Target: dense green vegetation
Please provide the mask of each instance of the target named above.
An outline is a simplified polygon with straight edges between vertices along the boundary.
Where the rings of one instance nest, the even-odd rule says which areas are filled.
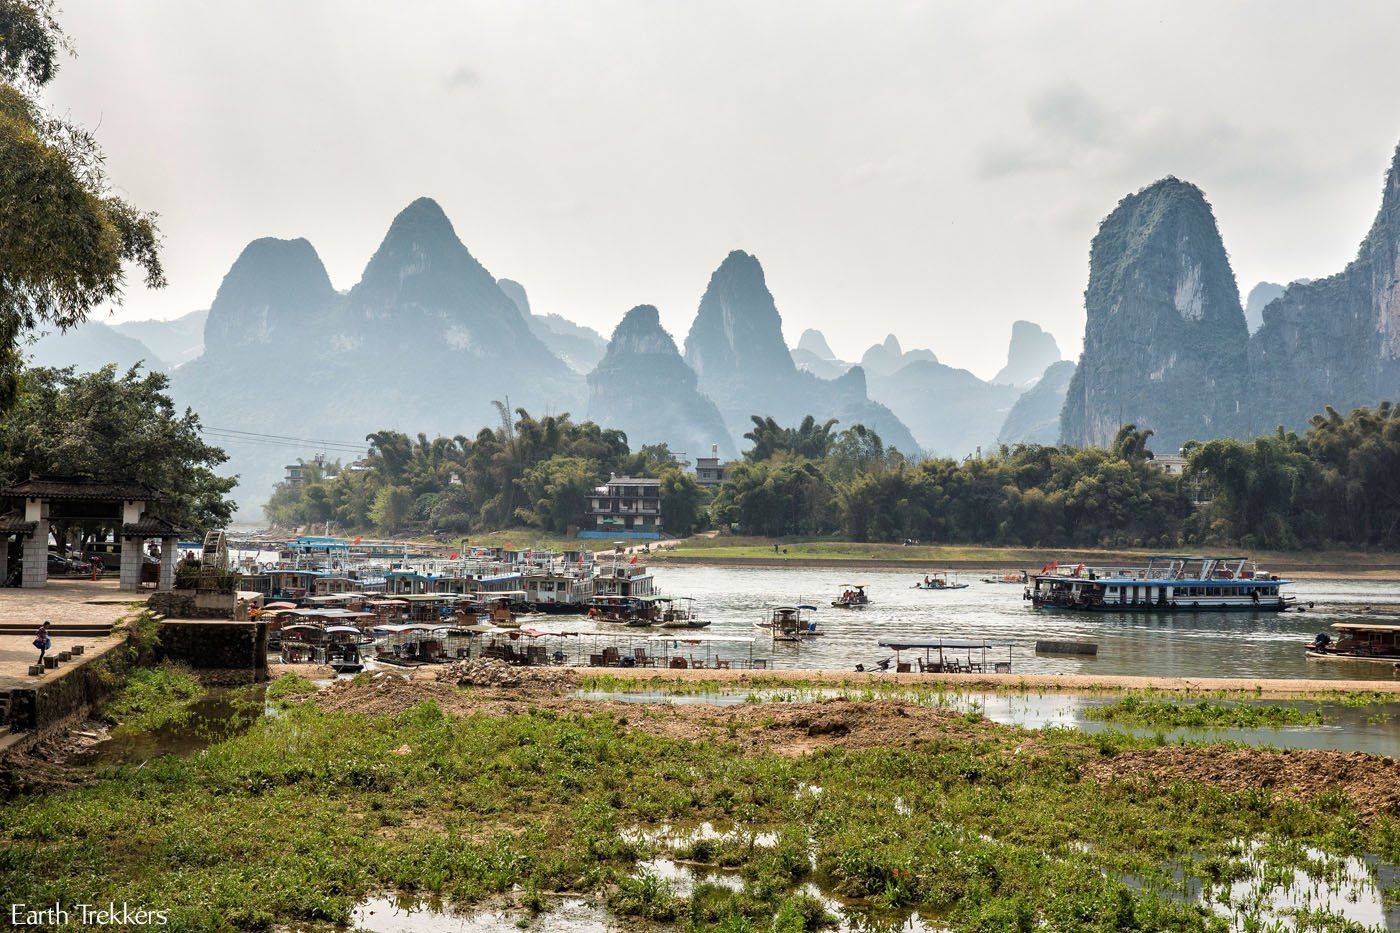
[[[409,531],[450,534],[493,530],[517,524],[558,534],[587,521],[590,495],[611,474],[661,478],[663,525],[674,533],[686,534],[701,522],[705,497],[692,477],[679,467],[664,444],[630,452],[625,434],[588,422],[574,423],[568,413],[536,419],[520,408],[512,415],[502,405],[502,426],[483,430],[471,439],[464,436],[412,439],[396,431],[380,431],[368,436],[370,451],[366,461],[353,469],[338,463],[310,463],[308,479],[299,490],[280,483],[265,510],[270,520],[284,526],[335,521],[348,530],[375,530],[387,534]]]
[[[1273,704],[1222,703],[1203,699],[1195,702],[1185,703],[1128,696],[1109,704],[1089,707],[1084,713],[1087,719],[1132,726],[1175,729],[1250,728],[1274,728],[1293,725],[1318,725],[1326,721],[1320,710]]]
[[[135,209],[107,180],[102,152],[91,133],[49,113],[39,93],[55,76],[69,43],[55,20],[53,0],[0,0],[0,413],[16,402],[24,341],[42,327],[68,328],[84,321],[93,308],[121,299],[127,263],[142,268],[148,288],[164,285],[155,215]]]
[[[1389,403],[1343,416],[1329,410],[1303,435],[1282,431],[1250,441],[1218,440],[1186,446],[1186,474],[1173,476],[1152,465],[1151,431],[1125,425],[1108,449],[1022,445],[963,460],[908,458],[861,424],[839,431],[810,417],[792,428],[755,415],[745,458],[732,464],[712,503],[662,446],[629,453],[624,434],[562,417],[536,420],[521,411],[519,423],[465,438],[412,441],[395,432],[378,432],[365,470],[316,466],[312,482],[299,492],[282,485],[269,506],[270,518],[287,525],[336,519],[349,529],[479,531],[515,522],[556,532],[586,522],[588,493],[611,472],[662,477],[665,527],[674,535],[712,524],[741,535],[832,537],[858,542],[943,542],[1014,547],[1170,547],[1217,544],[1281,550],[1334,545],[1389,547],[1400,545],[1400,417]]]
[[[76,373],[73,369],[27,368],[19,376],[16,404],[0,414],[0,486],[36,475],[87,476],[115,482],[140,482],[165,494],[165,499],[152,505],[152,511],[200,529],[225,526],[235,506],[228,496],[236,479],[217,475],[213,469],[227,459],[223,450],[202,440],[199,417],[189,410],[178,412],[167,394],[168,378],[164,373],[142,371],[138,366],[122,373],[110,365],[94,373]],[[84,522],[79,525],[55,519],[54,528],[60,542],[73,534],[114,533],[113,523]]]
[[[191,671],[172,665],[157,667],[134,668],[119,692],[102,706],[101,715],[117,724],[119,729],[131,731],[153,731],[166,726],[183,724],[190,718],[195,702],[203,696],[205,691]]]
[[[429,702],[390,716],[325,712],[313,701],[287,707],[197,755],[102,769],[48,793],[15,798],[0,806],[0,890],[27,904],[122,901],[170,910],[170,929],[256,929],[347,921],[357,900],[384,891],[470,903],[512,891],[525,908],[548,908],[550,890],[603,896],[615,914],[679,922],[685,929],[810,930],[830,922],[826,909],[801,887],[809,882],[892,925],[910,908],[956,930],[1225,930],[1228,923],[1185,897],[1188,884],[1202,882],[1218,899],[1242,878],[1267,891],[1324,858],[1303,845],[1334,855],[1373,852],[1392,862],[1400,849],[1392,823],[1364,824],[1340,794],[1303,804],[1251,787],[1228,793],[1203,785],[1099,783],[1082,776],[1085,767],[1137,743],[1124,736],[1044,732],[1030,745],[1024,731],[967,722],[909,745],[859,749],[832,747],[796,758],[742,750],[732,729],[692,742],[659,737],[607,716],[570,716],[543,710],[507,717],[451,717]],[[661,855],[737,870],[743,889],[702,883],[688,895],[650,873],[641,863]],[[705,820],[731,832],[721,839],[669,842],[656,836],[663,826],[680,835]],[[1339,918],[1318,914],[1307,929],[1352,930]],[[1257,924],[1257,904],[1243,902],[1222,907]],[[1248,859],[1247,840],[1264,843]],[[761,717],[739,728],[765,729]]]

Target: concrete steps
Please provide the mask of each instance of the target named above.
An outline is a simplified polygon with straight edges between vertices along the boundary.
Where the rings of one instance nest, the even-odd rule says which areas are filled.
[[[49,628],[51,638],[100,638],[111,635],[113,623],[54,623]],[[38,622],[14,623],[0,623],[0,635],[34,635],[38,628]]]

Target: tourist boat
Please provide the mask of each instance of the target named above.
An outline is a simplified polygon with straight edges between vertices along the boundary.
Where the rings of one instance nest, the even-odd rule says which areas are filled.
[[[774,642],[785,642],[794,643],[820,636],[815,621],[810,618],[810,613],[816,611],[816,607],[808,605],[771,607],[765,620],[755,623],[756,627],[769,629]]]
[[[512,628],[520,626],[513,606],[524,595],[524,591],[505,591],[496,593],[482,594],[482,607],[478,616],[496,626],[504,628]]]
[[[832,601],[831,606],[835,608],[861,608],[871,603],[864,584],[842,584],[843,593],[837,599]]]
[[[689,597],[654,597],[655,601],[663,606],[657,624],[664,629],[696,629],[708,626],[710,621],[699,618],[694,608],[694,599]]]
[[[603,595],[590,598],[589,603],[588,616],[596,621],[614,624],[646,626],[653,624],[650,602],[640,597],[613,595]]]
[[[925,576],[924,580],[916,583],[913,588],[927,590],[955,590],[968,588],[969,584],[954,581],[949,579],[948,572],[944,571]]]
[[[1282,588],[1292,582],[1254,569],[1247,557],[1162,555],[1150,557],[1145,568],[1088,568],[1081,563],[1069,571],[1053,565],[1030,575],[1031,582],[1022,596],[1038,609],[1082,611],[1129,612],[1283,611],[1293,604],[1293,597],[1282,594]]]
[[[1011,643],[981,639],[914,639],[910,640],[879,640],[878,646],[896,651],[895,672],[900,673],[914,673],[914,665],[903,660],[902,651],[916,652],[914,663],[919,673],[1011,673]],[[988,649],[1006,649],[1005,661],[988,654]]]
[[[1306,658],[1315,660],[1367,662],[1393,665],[1400,664],[1400,625],[1339,622],[1330,627],[1338,632],[1335,642],[1327,633],[1319,633],[1315,639],[1306,649]]]

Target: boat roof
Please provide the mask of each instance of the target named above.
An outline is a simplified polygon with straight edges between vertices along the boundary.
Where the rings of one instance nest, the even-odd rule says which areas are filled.
[[[800,605],[779,605],[770,607],[770,611],[774,612],[787,611],[818,611],[818,607],[811,605],[802,604]]]
[[[1222,561],[1249,560],[1249,556],[1192,555],[1169,554],[1150,555],[1147,560],[1181,560],[1198,561],[1211,560]]]
[[[752,644],[755,639],[747,636],[696,634],[679,635],[673,634],[661,634],[648,637],[647,641],[658,642],[668,641],[694,643],[745,643]]]
[[[886,647],[897,651],[913,649],[950,648],[958,649],[973,648],[1011,647],[1013,643],[1006,641],[976,640],[958,639],[934,639],[930,640],[912,639],[910,640],[880,640],[877,644],[881,647]]]
[[[866,587],[866,584],[848,583],[844,583],[840,586],[846,587],[850,587],[858,589],[862,589]]]
[[[1340,629],[1370,631],[1397,632],[1400,631],[1400,624],[1356,623],[1339,622],[1331,624],[1333,629]]]
[[[325,630],[327,633],[336,632],[350,632],[358,634],[361,633],[359,629],[353,626],[341,625],[332,625],[326,626]]]

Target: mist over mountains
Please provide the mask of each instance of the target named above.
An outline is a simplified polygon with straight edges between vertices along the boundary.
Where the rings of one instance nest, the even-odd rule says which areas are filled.
[[[422,197],[397,214],[354,288],[336,291],[313,245],[304,239],[257,239],[243,249],[220,284],[209,308],[169,321],[93,322],[40,339],[29,351],[34,363],[93,369],[110,362],[169,370],[176,403],[192,405],[230,453],[245,508],[255,509],[290,460],[316,452],[241,440],[232,431],[329,440],[352,447],[377,428],[468,436],[499,420],[495,399],[541,414],[569,412],[626,431],[633,446],[663,442],[694,457],[715,447],[727,458],[738,454],[754,413],[792,424],[807,415],[867,425],[905,453],[960,457],[1003,443],[1105,444],[1126,422],[1153,429],[1156,450],[1170,452],[1188,441],[1302,427],[1328,405],[1343,411],[1400,395],[1400,155],[1396,149],[1373,224],[1349,266],[1324,280],[1257,284],[1243,303],[1212,209],[1200,187],[1170,176],[1124,197],[1102,222],[1091,244],[1083,352],[1077,362],[1062,360],[1056,339],[1030,320],[1014,322],[1004,367],[989,381],[940,359],[933,347],[906,347],[892,334],[860,351],[858,360],[841,359],[819,331],[806,329],[792,348],[785,344],[781,314],[757,256],[735,249],[715,267],[680,347],[650,304],[631,309],[608,338],[559,314],[534,312],[524,284],[494,276],[473,256],[437,203]]]

